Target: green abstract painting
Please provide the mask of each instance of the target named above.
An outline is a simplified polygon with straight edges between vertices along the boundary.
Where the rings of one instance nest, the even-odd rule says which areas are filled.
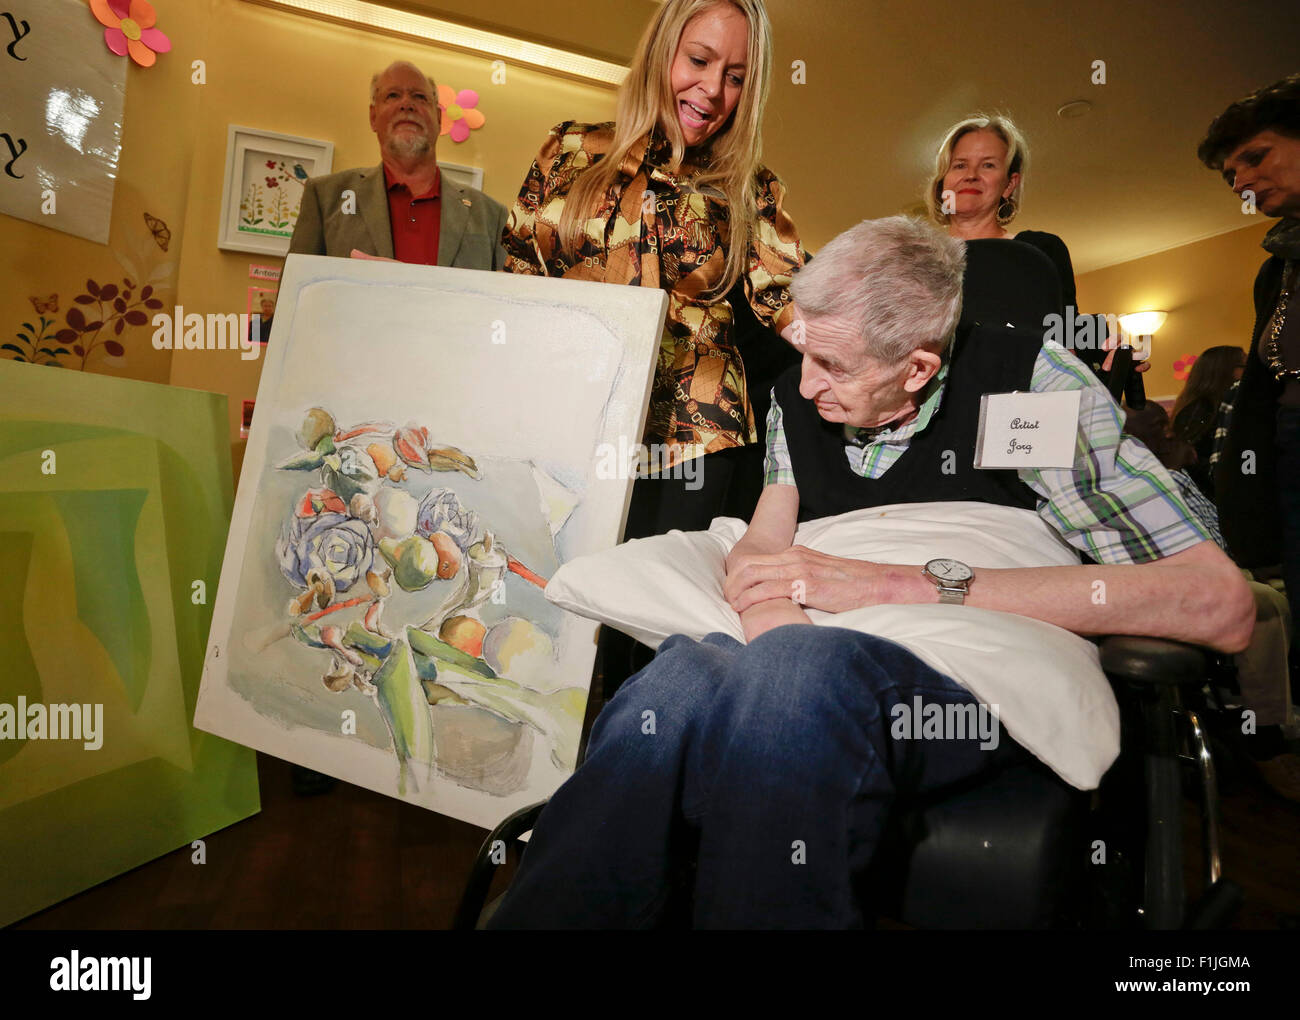
[[[257,812],[259,802],[254,752],[193,728],[192,721],[232,502],[225,396],[0,360],[0,607],[0,876],[0,925],[7,924]]]

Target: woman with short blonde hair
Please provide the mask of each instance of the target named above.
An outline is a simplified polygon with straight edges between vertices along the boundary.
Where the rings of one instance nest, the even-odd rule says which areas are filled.
[[[1056,267],[1061,284],[1063,305],[1073,307],[1076,303],[1076,290],[1070,254],[1064,242],[1056,235],[1038,231],[1008,231],[1008,226],[1020,212],[1028,161],[1028,146],[1022,133],[1007,115],[995,113],[970,116],[949,128],[936,152],[934,171],[924,196],[929,217],[952,235],[966,240],[989,239],[1015,240],[1032,245],[1046,254]]]
[[[1009,184],[993,211],[994,221],[1002,228],[1012,221],[1020,208],[1024,177],[1028,162],[1028,148],[1024,137],[1011,119],[1000,114],[980,114],[962,120],[950,129],[937,150],[934,170],[926,198],[927,211],[935,223],[948,227],[953,213],[952,202],[945,206],[945,178],[952,167],[954,150],[962,138],[972,132],[988,132],[996,136],[1006,148],[1005,161]]]

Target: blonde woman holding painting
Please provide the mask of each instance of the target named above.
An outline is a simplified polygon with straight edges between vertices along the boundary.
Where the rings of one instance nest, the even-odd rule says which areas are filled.
[[[663,288],[670,298],[643,441],[650,450],[648,474],[635,484],[627,531],[628,538],[705,527],[718,514],[749,516],[762,484],[760,437],[747,392],[744,366],[733,337],[733,310],[725,295],[739,280],[759,321],[778,332],[791,328],[788,283],[804,259],[796,231],[783,209],[784,187],[761,162],[761,122],[769,85],[772,49],[770,25],[763,0],[667,0],[646,29],[619,95],[616,122],[600,124],[560,123],[548,135],[520,191],[504,235],[508,272]]]

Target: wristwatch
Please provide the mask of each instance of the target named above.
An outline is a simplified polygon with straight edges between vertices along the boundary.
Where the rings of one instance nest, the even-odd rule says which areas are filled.
[[[963,605],[969,592],[969,586],[973,576],[973,570],[966,564],[951,558],[930,559],[923,568],[923,574],[935,584],[939,591],[940,604]]]

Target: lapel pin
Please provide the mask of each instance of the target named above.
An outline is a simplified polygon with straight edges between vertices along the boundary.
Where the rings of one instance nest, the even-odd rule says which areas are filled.
[[[468,207],[472,206],[472,202],[468,199],[462,197],[461,202]]]

